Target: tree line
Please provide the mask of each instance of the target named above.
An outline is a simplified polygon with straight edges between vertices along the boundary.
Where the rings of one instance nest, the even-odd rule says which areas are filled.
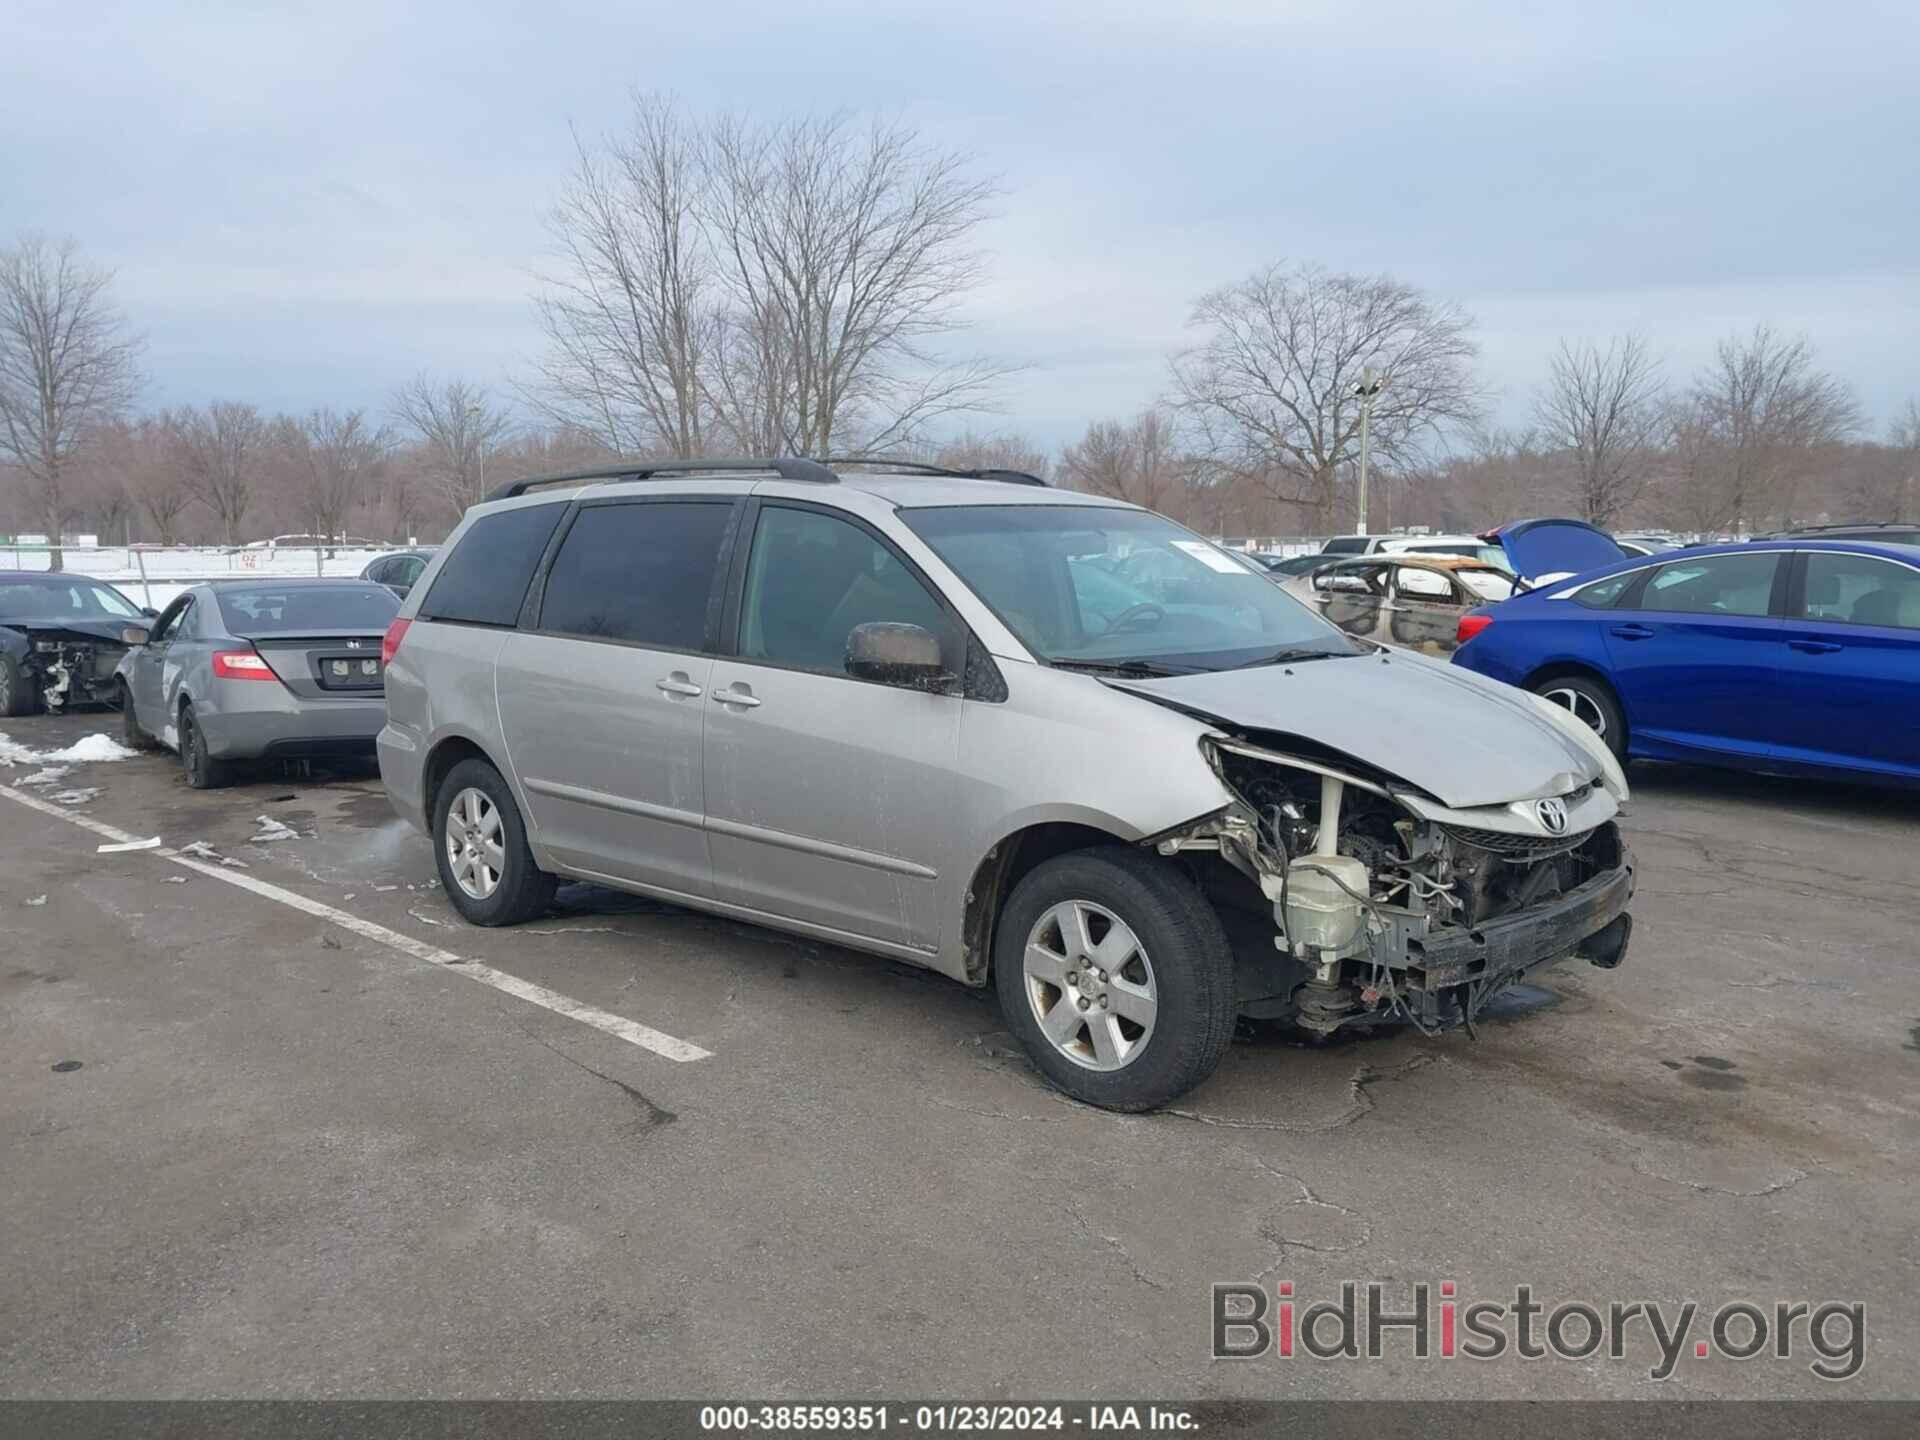
[[[1137,501],[1217,535],[1321,534],[1353,528],[1364,372],[1383,381],[1368,410],[1373,526],[1476,528],[1529,513],[1573,513],[1606,527],[1653,526],[1712,536],[1831,516],[1905,520],[1920,514],[1920,401],[1876,437],[1848,386],[1821,368],[1811,342],[1762,324],[1725,339],[1697,374],[1672,376],[1646,335],[1566,338],[1530,398],[1524,425],[1496,429],[1471,315],[1400,280],[1280,261],[1197,297],[1159,392],[1132,415],[1095,418],[1057,453],[989,422],[1020,380],[1019,368],[965,349],[964,303],[988,273],[979,237],[1000,191],[969,155],[935,145],[906,125],[836,113],[773,121],[691,113],[670,98],[640,94],[620,130],[582,138],[547,219],[551,244],[533,301],[544,348],[498,390],[469,377],[421,376],[361,408],[274,415],[236,398],[141,412],[143,345],[111,298],[111,277],[70,242],[29,234],[0,252],[0,517],[15,531],[98,534],[103,542],[239,543],[276,534],[434,538],[501,480],[613,458],[741,454],[876,455],[1034,470],[1064,486]]]

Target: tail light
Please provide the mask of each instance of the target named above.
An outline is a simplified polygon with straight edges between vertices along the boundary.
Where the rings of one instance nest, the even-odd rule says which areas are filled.
[[[1494,617],[1489,614],[1477,614],[1469,613],[1461,616],[1457,624],[1456,645],[1463,645],[1486,629],[1493,623]]]
[[[396,618],[391,622],[384,635],[381,648],[382,669],[390,665],[411,624],[410,619]]]
[[[216,651],[212,657],[213,671],[216,677],[237,680],[258,680],[277,681],[278,677],[263,657],[251,650]]]

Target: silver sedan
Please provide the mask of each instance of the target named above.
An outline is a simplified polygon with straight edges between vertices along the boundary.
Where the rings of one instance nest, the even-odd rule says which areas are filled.
[[[383,586],[356,579],[218,581],[186,589],[148,626],[128,626],[122,637],[131,647],[117,669],[127,742],[135,747],[165,746],[178,752],[192,787],[208,789],[228,782],[234,760],[370,755],[385,716],[382,640],[399,607],[397,596]]]

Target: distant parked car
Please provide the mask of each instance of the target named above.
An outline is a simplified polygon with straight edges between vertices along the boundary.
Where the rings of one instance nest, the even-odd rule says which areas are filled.
[[[1787,772],[1840,772],[1858,778],[1920,782],[1920,582],[1920,548],[1861,541],[1793,540],[1695,547],[1662,557],[1638,557],[1462,617],[1453,664],[1525,688],[1566,708],[1600,734],[1616,755]]]
[[[1282,587],[1311,606],[1348,634],[1438,655],[1448,654],[1455,648],[1458,620],[1467,610],[1512,596],[1517,580],[1503,568],[1462,556],[1379,555],[1322,562],[1312,573],[1287,580]]]
[[[1753,538],[1761,539],[1815,538],[1833,540],[1868,540],[1910,546],[1920,545],[1920,525],[1913,522],[1856,522],[1793,528]]]
[[[1450,555],[1468,557],[1487,564],[1507,566],[1509,562],[1503,548],[1478,535],[1434,533],[1430,534],[1392,534],[1361,536],[1336,536],[1324,543],[1320,557],[1390,554]]]
[[[1273,575],[1284,577],[1304,575],[1330,562],[1325,553],[1317,553],[1287,557],[1274,554],[1255,552],[1251,557]]]
[[[361,579],[380,584],[391,590],[400,598],[405,598],[433,555],[433,549],[429,547],[396,551],[378,556],[367,564],[360,573]]]
[[[223,581],[193,586],[176,597],[150,626],[129,625],[124,634],[130,648],[117,669],[126,741],[137,749],[162,745],[177,751],[194,789],[226,784],[232,760],[372,754],[385,716],[382,639],[401,602],[385,587],[350,578],[277,581]]]
[[[1628,556],[1644,556],[1665,553],[1684,548],[1684,542],[1668,535],[1638,533],[1614,535],[1613,539]]]

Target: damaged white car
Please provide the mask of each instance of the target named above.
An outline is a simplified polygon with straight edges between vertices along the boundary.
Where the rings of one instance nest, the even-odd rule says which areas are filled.
[[[1347,635],[1242,563],[1159,515],[1005,473],[780,461],[659,463],[515,484],[472,511],[414,589],[389,635],[381,772],[397,810],[432,835],[448,900],[473,923],[507,924],[543,913],[561,876],[591,880],[916,963],[997,991],[1008,1024],[1049,1079],[1076,1098],[1121,1110],[1154,1108],[1202,1082],[1222,1060],[1239,1016],[1284,1019],[1321,1034],[1364,1025],[1469,1026],[1488,999],[1523,975],[1574,956],[1611,969],[1626,950],[1634,865],[1614,823],[1628,786],[1600,740],[1558,707],[1468,672]]]

